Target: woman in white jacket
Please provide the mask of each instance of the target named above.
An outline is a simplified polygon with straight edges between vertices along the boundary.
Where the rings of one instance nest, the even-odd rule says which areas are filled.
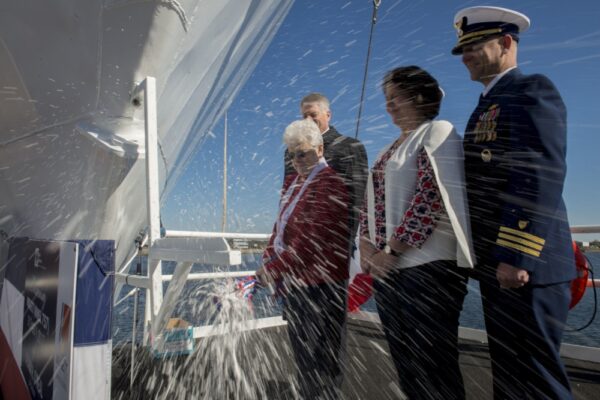
[[[435,79],[420,67],[410,66],[393,69],[385,75],[382,87],[386,100],[386,107],[395,125],[400,128],[400,136],[382,150],[370,171],[365,204],[361,217],[360,244],[362,269],[375,277],[375,297],[379,313],[399,376],[401,388],[409,399],[461,399],[466,395],[459,367],[457,343],[459,316],[467,289],[468,269],[473,267],[473,261],[463,176],[463,159],[461,139],[449,122],[432,120],[438,115],[443,93]]]

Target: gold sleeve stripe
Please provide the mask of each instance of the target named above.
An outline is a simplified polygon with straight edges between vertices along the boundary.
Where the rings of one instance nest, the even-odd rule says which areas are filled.
[[[538,257],[540,256],[540,252],[518,244],[503,240],[504,239],[497,239],[496,244],[497,244],[501,246],[514,249],[533,256]]]
[[[543,250],[543,246],[538,244],[519,237],[502,233],[499,233],[498,237],[504,239],[506,239],[531,248],[536,250],[541,251]]]
[[[540,244],[543,245],[545,244],[545,240],[537,236],[524,232],[514,229],[502,226],[500,228],[501,233],[502,232],[508,233],[522,237],[529,240]]]

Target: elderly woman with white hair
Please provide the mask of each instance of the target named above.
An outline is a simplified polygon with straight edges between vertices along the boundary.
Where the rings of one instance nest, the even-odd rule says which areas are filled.
[[[305,398],[338,398],[343,375],[340,365],[346,314],[346,289],[349,271],[349,255],[347,249],[350,221],[350,199],[343,181],[323,158],[323,139],[318,127],[310,118],[294,122],[287,127],[283,137],[296,172],[286,178],[272,236],[263,256],[264,266],[257,271],[257,278],[264,284],[276,281],[283,283],[285,304],[284,314],[288,324],[288,333],[299,371],[298,377],[300,397]]]

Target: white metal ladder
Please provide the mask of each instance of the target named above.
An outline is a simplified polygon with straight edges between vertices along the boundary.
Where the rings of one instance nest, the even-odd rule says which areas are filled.
[[[116,273],[116,281],[146,290],[146,301],[144,325],[144,344],[152,343],[152,339],[163,332],[186,282],[190,280],[241,277],[254,275],[255,271],[241,271],[212,273],[208,272],[190,274],[192,264],[198,263],[231,266],[242,264],[242,250],[233,248],[228,241],[268,241],[270,234],[249,234],[214,232],[166,231],[162,238],[160,228],[160,194],[158,174],[158,146],[157,121],[156,80],[152,77],[147,77],[137,87],[134,96],[143,95],[145,118],[146,190],[148,221],[148,272],[146,276],[124,273]],[[253,327],[271,326],[284,324],[280,317],[262,319]],[[162,275],[162,260],[177,262],[173,275]],[[198,337],[210,335],[210,326],[194,327],[194,337]],[[170,281],[164,296],[162,286],[164,281]]]

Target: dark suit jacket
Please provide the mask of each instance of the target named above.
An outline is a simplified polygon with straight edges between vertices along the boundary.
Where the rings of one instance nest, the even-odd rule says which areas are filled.
[[[351,236],[350,240],[353,241],[359,225],[358,213],[363,204],[364,196],[368,174],[368,163],[366,151],[364,145],[356,139],[341,135],[333,126],[330,126],[328,131],[323,134],[324,148],[324,156],[329,166],[335,170],[343,180],[348,190],[351,201],[348,206],[352,208],[350,227]],[[296,174],[296,172],[286,149],[284,158],[285,170],[285,177]]]
[[[276,225],[263,257],[265,267],[277,279],[285,275],[294,277],[310,285],[332,282],[338,282],[348,279],[349,269],[349,254],[347,250],[347,238],[349,234],[348,219],[348,208],[349,198],[347,190],[342,180],[332,168],[328,167],[318,173],[302,195],[290,216],[284,231],[283,240],[288,249],[277,257],[273,245],[276,233]],[[290,175],[285,179],[284,194],[297,175]]]
[[[576,274],[569,227],[565,205],[562,198],[563,187],[566,171],[566,110],[560,95],[550,80],[542,75],[524,75],[516,68],[505,75],[479,103],[468,123],[464,137],[465,173],[474,246],[479,267],[486,265],[496,268],[500,261],[527,270],[530,274],[530,282],[534,284],[546,284],[570,281]]]

